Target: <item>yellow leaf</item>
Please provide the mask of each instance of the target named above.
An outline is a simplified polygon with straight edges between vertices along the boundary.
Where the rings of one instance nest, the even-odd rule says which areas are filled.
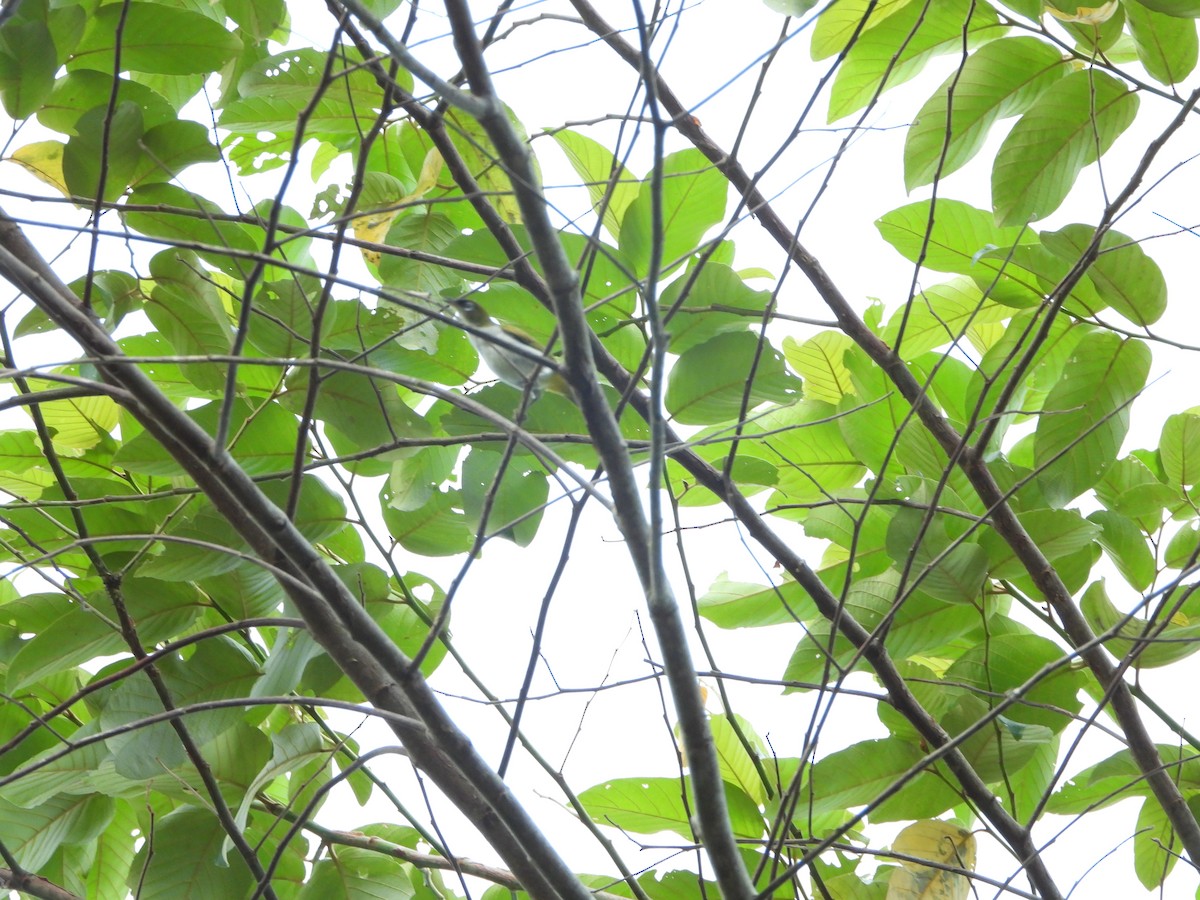
[[[402,209],[422,197],[436,185],[444,164],[442,156],[438,150],[430,149],[426,155],[417,183],[412,192],[404,195],[383,209],[360,216],[353,220],[352,225],[356,239],[364,242],[379,243],[383,242],[395,218]],[[365,260],[372,265],[378,265],[381,255],[378,251],[363,248],[362,253]]]
[[[416,186],[407,199],[416,199],[421,197],[436,185],[444,164],[442,156],[436,148],[431,148],[427,153]]]
[[[1047,11],[1058,20],[1065,22],[1096,25],[1102,24],[1112,17],[1119,5],[1118,0],[1110,0],[1099,7],[1091,7],[1077,6],[1074,13],[1057,10],[1053,7],[1047,7]]]
[[[22,167],[40,180],[59,191],[66,197],[70,198],[70,193],[65,184],[62,163],[65,144],[57,141],[41,141],[22,146],[16,149],[8,159]]]
[[[970,879],[959,872],[949,871],[945,867],[973,870],[976,862],[976,842],[972,833],[952,823],[936,820],[920,820],[902,830],[893,843],[892,851],[914,859],[900,859],[902,868],[894,870],[891,876],[886,900],[966,900],[970,892]],[[925,865],[916,860],[927,860],[935,865]]]
[[[353,231],[356,239],[363,242],[378,243],[382,242],[399,210],[394,208],[356,217],[352,223]],[[379,251],[363,248],[362,253],[366,261],[377,266],[381,257]]]
[[[1170,623],[1181,627],[1185,627],[1191,624],[1189,617],[1185,613],[1180,610],[1175,612],[1170,618]]]

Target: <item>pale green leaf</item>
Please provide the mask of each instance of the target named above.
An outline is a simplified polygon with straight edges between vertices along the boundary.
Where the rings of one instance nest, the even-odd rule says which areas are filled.
[[[997,223],[1003,226],[1019,226],[1045,217],[1055,211],[1066,197],[1081,170],[1099,157],[1132,122],[1139,105],[1138,97],[1122,82],[1095,68],[1073,73],[1053,84],[1041,94],[1008,135],[997,154],[992,175],[992,195]]]
[[[970,160],[982,148],[992,126],[1000,119],[1024,112],[1043,90],[1068,72],[1061,51],[1038,38],[1025,36],[1001,39],[985,45],[970,55],[957,72],[949,77],[919,111],[907,135],[904,153],[905,185],[909,190],[950,174]]]
[[[1176,84],[1184,80],[1195,68],[1198,55],[1198,44],[1196,24],[1155,10],[1154,4],[1128,0],[1123,6],[1139,60],[1153,78],[1167,85]]]

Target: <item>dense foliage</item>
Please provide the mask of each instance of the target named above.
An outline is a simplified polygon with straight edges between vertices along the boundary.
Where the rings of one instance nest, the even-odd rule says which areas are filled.
[[[1200,2],[1113,0],[1093,9],[1031,0],[767,0],[781,30],[757,39],[758,77],[808,51],[777,147],[743,146],[738,124],[700,122],[702,94],[670,79],[670,60],[686,46],[689,4],[642,4],[614,27],[586,0],[495,11],[453,0],[432,11],[391,0],[328,0],[325,11],[279,0],[9,0],[0,16],[0,102],[16,128],[4,149],[0,274],[11,287],[0,321],[6,391],[0,445],[0,884],[46,898],[443,897],[522,890],[535,898],[761,896],[878,900],[1004,895],[1058,897],[1113,845],[1131,836],[1133,875],[1147,889],[1193,890],[1200,856],[1200,745],[1179,719],[1179,698],[1146,690],[1140,674],[1167,666],[1183,673],[1200,643],[1200,410],[1183,397],[1158,428],[1130,431],[1162,345],[1192,350],[1187,335],[1154,331],[1168,311],[1168,280],[1138,231],[1113,227],[1152,190],[1169,191],[1189,153]],[[454,643],[473,626],[450,612],[474,559],[497,551],[588,556],[575,527],[597,509],[613,516],[645,598],[678,749],[678,768],[567,780],[516,727],[532,693],[493,707],[519,745],[486,762],[425,680],[471,667]],[[844,293],[838,272],[863,266],[867,250],[820,262],[809,249],[809,217],[826,187],[855,171],[848,150],[894,95],[905,127],[902,159],[887,171],[913,198],[876,220],[879,247],[910,272],[883,303]],[[627,80],[638,87],[629,109],[587,107],[532,139],[493,59],[514,36],[546,29],[564,79]],[[557,391],[495,381],[475,349],[490,337],[457,318],[449,301],[465,296],[533,339],[522,353],[568,383]],[[757,582],[728,577],[691,589],[689,527],[732,518],[765,566]],[[428,792],[453,802],[491,845],[502,868],[462,859],[419,793],[401,798],[382,766],[405,753]],[[771,180],[773,160],[826,114],[842,130],[808,207]],[[782,746],[726,692],[726,677],[814,698],[803,740]],[[583,837],[547,836],[503,782],[515,758],[545,767]],[[1133,815],[1080,868],[1058,871],[1045,854],[1063,827],[1124,801]],[[707,635],[736,630],[745,650],[724,668],[692,661]],[[341,709],[379,717],[403,747],[362,746]],[[795,649],[781,672],[755,658],[759,629],[784,630]],[[821,735],[835,704],[875,723],[850,740]],[[572,874],[572,843],[587,839],[607,853],[607,874]],[[574,186],[543,194],[541,169],[570,164]],[[621,738],[635,747],[671,737],[638,720]],[[392,803],[389,825],[354,816],[369,798]],[[664,849],[648,872],[621,834]],[[565,506],[565,534],[538,534],[548,510]],[[497,648],[518,685],[528,652]],[[535,665],[557,571],[533,630]],[[503,585],[501,595],[546,592],[533,580]],[[54,259],[66,233],[82,251]],[[812,319],[815,294],[834,318]],[[475,697],[500,699],[478,678]]]

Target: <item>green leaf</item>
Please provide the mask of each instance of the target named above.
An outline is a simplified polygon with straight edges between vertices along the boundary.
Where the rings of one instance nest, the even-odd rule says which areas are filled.
[[[722,779],[726,782],[739,787],[744,794],[760,804],[766,801],[768,789],[754,763],[755,758],[760,760],[770,758],[766,746],[749,721],[741,716],[735,716],[737,728],[742,733],[740,738],[728,714],[710,716],[709,724],[717,754]]]
[[[94,803],[107,803],[106,798],[62,795],[51,799],[32,809],[21,808],[0,798],[0,837],[9,853],[22,868],[34,872],[42,868],[60,846],[71,838],[71,834],[89,814]]]
[[[1111,230],[1106,232],[1100,243],[1100,254],[1087,273],[1100,299],[1135,324],[1145,326],[1154,323],[1161,317],[1167,306],[1167,285],[1160,268],[1133,239],[1119,232]],[[1041,233],[1042,244],[1066,262],[1075,264],[1093,238],[1094,230],[1091,226],[1074,224],[1052,233]]]
[[[578,795],[593,821],[644,835],[670,831],[690,840],[693,834],[683,802],[680,779],[676,778],[628,778],[614,780],[588,788]]]
[[[1145,591],[1152,583],[1156,574],[1154,554],[1147,544],[1146,538],[1136,523],[1130,518],[1108,510],[1097,510],[1088,515],[1088,520],[1101,526],[1101,531],[1097,539],[1127,582],[1138,592]]]
[[[56,74],[60,61],[51,32],[44,21],[11,21],[0,34],[0,99],[8,116],[16,120],[28,118],[40,109],[54,88]]]
[[[60,450],[77,451],[86,450],[102,444],[118,423],[119,409],[108,395],[93,395],[46,402],[39,405],[43,420],[51,434],[53,445]],[[29,379],[30,390],[39,391],[60,388],[62,383],[39,379]],[[54,370],[55,374],[63,374],[79,377],[82,373],[79,366],[73,365]]]
[[[911,566],[909,587],[915,587],[940,600],[953,603],[970,603],[979,596],[988,568],[988,556],[983,547],[971,542],[953,542],[946,526],[946,516],[936,516],[927,522],[925,514],[913,509],[900,509],[893,516],[888,528],[886,544],[889,553],[900,567]]]
[[[853,453],[839,430],[840,421],[833,406],[815,401],[805,400],[790,406],[772,410],[756,416],[745,427],[738,453],[763,459],[779,470],[778,491],[771,497],[770,505],[797,503],[826,497],[826,492],[835,492],[856,484],[864,473],[861,457]]]
[[[1200,649],[1200,601],[1191,598],[1165,622],[1160,619],[1149,623],[1142,617],[1130,618],[1121,625],[1117,635],[1104,642],[1106,649],[1121,661],[1135,655],[1133,665],[1138,668],[1156,668],[1171,664],[1192,655]],[[1081,600],[1080,607],[1089,624],[1098,635],[1113,631],[1127,616],[1110,601],[1102,579],[1089,586]]]
[[[745,331],[754,323],[761,320],[761,315],[771,301],[771,292],[752,290],[730,266],[709,261],[698,268],[690,267],[685,276],[676,279],[665,289],[659,299],[660,307],[666,319],[670,352],[682,354],[720,334]]]
[[[1045,557],[1051,561],[1070,555],[1089,545],[1097,539],[1101,530],[1099,526],[1085,519],[1076,510],[1050,509],[1036,509],[1017,514],[1021,524]],[[993,578],[1012,578],[1025,574],[1025,568],[1009,545],[994,532],[989,530],[980,539],[980,544],[988,550],[990,562],[989,574]]]
[[[81,117],[78,124],[79,132],[68,141],[63,154],[63,175],[72,196],[91,199],[100,196],[101,176],[103,176],[103,199],[111,201],[120,197],[125,191],[140,160],[144,126],[140,108],[134,103],[126,101],[117,105],[109,118],[107,106],[94,108]],[[107,149],[103,144],[106,136],[108,141]]]
[[[1176,84],[1184,80],[1195,68],[1198,55],[1198,41],[1195,23],[1182,21],[1177,17],[1154,11],[1154,4],[1130,0],[1122,5],[1137,52],[1138,59],[1152,77],[1164,84]]]
[[[638,196],[640,184],[613,155],[607,148],[582,134],[568,129],[553,131],[552,136],[559,145],[577,174],[582,178],[591,199],[593,211],[600,215],[604,226],[614,238],[618,237],[625,212]]]
[[[894,613],[894,621],[887,634],[887,649],[895,660],[905,660],[951,643],[979,626],[981,613],[969,603],[948,604],[922,593],[908,593],[900,603],[900,573],[892,568],[878,575],[856,579],[846,594],[844,609],[868,630],[875,628],[890,614]],[[837,677],[853,663],[856,669],[865,668],[862,657],[848,641],[839,635],[835,641],[830,640],[830,623],[823,618],[814,618],[806,623],[806,634],[797,645],[785,669],[784,680],[807,686],[824,683]],[[829,652],[830,646],[834,649],[832,661]]]
[[[690,840],[694,837],[687,810],[695,808],[690,779],[686,779],[688,806],[684,805],[684,790],[679,778],[652,777],[617,779],[590,787],[579,794],[579,799],[595,823],[643,834],[670,831]],[[764,826],[756,805],[741,790],[726,784],[726,798],[735,835],[760,837]]]
[[[90,609],[72,608],[47,628],[27,641],[9,663],[7,675],[7,690],[14,693],[53,672],[69,669],[100,657],[130,653],[128,645],[114,625],[116,614],[111,602],[100,594],[89,597]],[[124,580],[122,593],[130,618],[136,622],[138,637],[144,645],[150,645],[179,634],[208,607],[204,599],[193,587],[139,577]]]
[[[639,278],[646,276],[653,246],[661,246],[661,261],[663,272],[668,270],[698,250],[703,236],[724,217],[728,188],[727,180],[699,150],[689,149],[670,154],[662,160],[661,208],[662,234],[654,234],[652,218],[653,193],[650,179],[641,182],[636,199],[629,204],[621,221],[619,247]]]
[[[429,435],[429,425],[401,399],[395,384],[363,373],[341,369],[321,373],[314,411],[314,416],[339,433],[330,439],[339,450],[349,453],[390,444],[397,438]],[[288,378],[288,390],[280,398],[281,405],[297,413],[302,412],[306,403],[312,369],[304,368]]]
[[[959,169],[981,149],[993,125],[1001,119],[1024,112],[1047,86],[1065,75],[1069,70],[1057,48],[1037,38],[1024,36],[1000,39],[985,45],[969,55],[956,74],[949,77],[921,108],[908,132],[904,152],[905,186],[909,191]],[[949,130],[947,138],[947,113],[949,109]]]
[[[231,854],[226,865],[217,865],[226,834],[216,817],[206,809],[195,807],[182,807],[155,822],[154,842],[143,844],[130,870],[130,875],[137,887],[138,895],[145,900],[176,900],[181,897],[237,897],[249,892],[254,880],[239,855]]]
[[[445,290],[461,291],[463,280],[461,274],[450,269],[427,262],[384,253],[379,264],[379,277],[386,287],[402,295],[411,292],[441,296]],[[446,216],[432,211],[424,211],[398,217],[391,226],[384,241],[387,245],[441,256],[446,249],[460,234],[458,227]]]
[[[501,477],[498,468],[503,458],[499,452],[475,448],[467,457],[463,465],[461,479],[464,512],[473,530],[483,527],[484,534],[505,537],[523,548],[531,543],[538,530],[549,492],[547,474],[526,455],[514,455],[509,459]],[[490,501],[490,509],[485,528],[481,524],[482,507]]]
[[[71,69],[88,68],[110,73],[116,70],[179,75],[196,73],[205,74],[218,70],[242,50],[242,41],[213,19],[195,12],[154,3],[134,0],[128,4],[105,4],[88,17],[88,25],[68,64]],[[116,66],[116,45],[119,34],[120,66]]]
[[[144,127],[149,130],[159,125],[176,120],[176,113],[167,100],[145,85],[125,79],[117,79],[115,84],[111,74],[84,69],[70,72],[56,82],[47,104],[37,112],[37,119],[46,127],[65,134],[78,134],[78,120],[84,113],[97,107],[107,108],[115,90],[117,103],[132,102],[141,110]]]
[[[1163,555],[1163,563],[1169,568],[1182,569],[1193,564],[1200,552],[1200,522],[1193,522],[1184,525],[1170,540]]]
[[[272,36],[285,20],[287,15],[285,0],[224,0],[223,5],[227,13],[248,36],[257,41],[264,41]]]
[[[984,298],[983,293],[971,278],[961,277],[949,282],[924,289],[903,309],[897,311],[889,321],[881,337],[904,359],[911,360],[933,349],[961,341],[971,328],[1006,321],[1012,314],[1012,310]]]
[[[843,360],[844,352],[853,345],[851,338],[839,331],[826,330],[801,343],[791,336],[786,336],[783,341],[784,356],[791,365],[804,378],[804,395],[809,399],[837,405],[845,394],[852,391],[850,376]]]
[[[1162,429],[1159,445],[1159,456],[1168,482],[1174,486],[1186,487],[1200,483],[1200,415],[1192,411],[1169,416]]]
[[[882,237],[907,259],[936,271],[951,272],[971,276],[995,298],[1012,306],[1041,304],[1044,292],[1035,274],[1027,271],[1010,259],[1014,248],[1037,239],[1031,231],[1017,227],[999,228],[992,214],[955,200],[939,200],[931,208],[931,201],[919,201],[888,212],[875,223]]]
[[[809,797],[812,813],[841,812],[875,802],[882,792],[897,784],[925,754],[915,745],[896,737],[860,742],[825,756],[812,766],[802,794]],[[871,816],[873,822],[937,815],[956,803],[956,795],[929,770],[918,773],[885,807],[876,807]],[[802,806],[799,818],[803,819],[808,811]]]
[[[1200,17],[1200,3],[1195,0],[1132,0],[1149,9],[1166,15],[1181,18],[1195,18]]]
[[[298,428],[295,416],[274,402],[253,406],[235,399],[230,407],[228,448],[243,470],[251,474],[286,473],[291,469],[295,457]],[[173,476],[184,474],[184,469],[150,432],[142,432],[125,443],[114,456],[115,463],[132,471],[146,474]],[[211,435],[215,433],[217,422],[224,404],[220,401],[213,401],[186,412],[189,418]]]
[[[129,194],[128,203],[131,207],[145,207],[145,211],[132,209],[122,211],[123,220],[130,227],[152,237],[160,237],[189,246],[198,244],[205,248],[196,251],[199,256],[231,277],[242,280],[249,274],[253,264],[244,258],[223,252],[226,248],[246,254],[261,252],[265,238],[260,230],[235,222],[216,204],[171,184],[153,183],[136,188]],[[169,249],[160,254],[185,255],[190,251]]]
[[[1161,886],[1179,858],[1181,848],[1179,840],[1163,806],[1156,798],[1146,798],[1143,802],[1136,821],[1133,840],[1135,874],[1146,889],[1152,891]]]
[[[459,491],[438,491],[420,508],[410,511],[395,509],[389,503],[390,496],[386,491],[381,494],[383,518],[390,536],[411,552],[427,556],[448,556],[466,552],[473,544],[474,534],[462,509],[462,499]]]
[[[797,622],[817,617],[817,609],[806,591],[793,581],[786,581],[773,587],[732,581],[722,574],[698,600],[698,610],[702,616],[722,628],[744,628]]]
[[[486,198],[504,220],[510,224],[522,223],[522,214],[505,168],[495,163],[500,157],[484,127],[470,115],[452,106],[445,114],[450,137]],[[524,126],[509,107],[503,108],[511,126],[522,143],[528,144],[530,140]],[[536,157],[531,157],[536,179],[540,182],[540,172]],[[443,213],[452,214],[453,208],[444,208]],[[477,220],[475,214],[471,213],[472,219]]]
[[[114,805],[112,818],[97,839],[94,858],[86,873],[86,895],[92,897],[123,896],[127,876],[136,852],[134,832],[137,828],[137,818],[132,806],[124,801],[117,801]]]
[[[248,696],[260,672],[243,651],[225,637],[199,642],[186,661],[176,657],[165,657],[157,663],[175,704],[181,706],[212,700],[223,700]],[[124,779],[140,782],[156,778],[180,766],[194,772],[176,733],[164,722],[109,738],[106,744],[113,754],[115,772]],[[100,700],[103,705],[98,718],[101,729],[111,729],[132,723],[162,710],[162,700],[147,678],[139,673],[103,690]],[[187,718],[190,733],[197,744],[203,746],[243,722],[244,710],[233,704],[222,708],[191,714]]]
[[[669,372],[665,403],[666,408],[676,421],[686,424],[711,424],[737,418],[744,408],[747,413],[766,401],[784,404],[792,402],[799,396],[801,381],[786,369],[782,355],[768,344],[758,354],[759,336],[746,331],[721,334],[681,355]]]
[[[1001,339],[990,347],[973,373],[965,391],[964,406],[975,413],[981,421],[997,414],[996,404],[1006,390],[1014,374],[1013,358],[1024,358],[1043,322],[1037,310],[1021,311],[1014,316]],[[1035,349],[1032,363],[1025,371],[1019,384],[1008,399],[1008,408],[1030,414],[1040,411],[1048,393],[1059,380],[1062,370],[1078,343],[1090,329],[1073,323],[1063,317],[1057,317],[1052,323],[1044,339]],[[1002,415],[994,435],[992,445],[999,448],[1009,426],[1019,418],[1017,412]]]
[[[910,3],[860,35],[838,67],[831,90],[828,120],[833,122],[864,107],[883,91],[901,84],[917,75],[931,58],[944,53],[961,52],[965,40],[969,46],[1002,34],[997,14],[990,5],[978,5],[967,0],[942,0],[936,4]]]
[[[998,715],[986,726],[976,731],[962,745],[962,751],[974,770],[988,783],[1009,782],[1026,765],[1033,761],[1040,749],[1053,742],[1056,736],[1044,725],[1026,724]],[[987,716],[989,706],[982,699],[964,693],[946,714],[940,717],[941,725],[953,736],[957,736]]]
[[[312,874],[296,896],[297,900],[319,900],[336,897],[348,900],[381,900],[385,898],[408,898],[413,896],[412,866],[400,860],[378,852],[360,848],[346,847],[340,848],[336,858],[319,860],[312,868]]]
[[[767,7],[782,14],[795,17],[800,16],[816,5],[817,0],[764,0]]]
[[[817,61],[841,52],[854,37],[877,25],[889,17],[905,9],[912,0],[882,0],[875,2],[868,0],[843,0],[825,9],[818,19],[813,32],[811,48],[812,60]],[[860,26],[865,17],[866,22]]]
[[[1077,774],[1049,799],[1047,811],[1056,814],[1076,814],[1107,806],[1133,796],[1154,797],[1143,773],[1133,759],[1128,749],[1122,749],[1111,756]],[[1155,748],[1166,769],[1187,795],[1200,788],[1200,768],[1191,747],[1182,749],[1177,745],[1156,743]]]
[[[1038,482],[1048,502],[1054,506],[1062,506],[1096,484],[1115,460],[1128,428],[1129,404],[1144,386],[1150,365],[1150,351],[1141,341],[1122,339],[1111,331],[1086,335],[1064,367],[1062,377],[1047,396],[1034,440],[1034,457],[1039,470]]]
[[[1004,696],[1005,692],[1014,691],[1038,676],[1037,680],[1020,698],[1028,703],[1018,703],[1005,714],[1017,722],[1036,725],[1044,725],[1057,733],[1070,724],[1072,715],[1079,712],[1083,706],[1076,696],[1084,679],[1084,674],[1061,664],[1047,675],[1041,670],[1063,659],[1063,650],[1051,640],[1032,634],[1010,633],[992,635],[971,647],[947,669],[943,677],[946,682],[964,684],[986,692],[988,697]]]
[[[1096,69],[1071,73],[1045,90],[1012,129],[999,150],[993,167],[992,186],[993,203],[997,222],[1002,226],[1017,226],[1046,217],[1056,210],[1068,194],[1079,172],[1105,152],[1133,120],[1139,104],[1138,97],[1120,81]]]
[[[141,141],[142,153],[137,168],[129,178],[129,184],[135,187],[139,185],[172,180],[188,167],[196,163],[219,161],[221,155],[209,138],[209,130],[198,122],[176,121],[148,128]]]

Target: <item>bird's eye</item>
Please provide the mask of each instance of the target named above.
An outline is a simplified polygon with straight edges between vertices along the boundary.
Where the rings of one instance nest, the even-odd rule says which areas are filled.
[[[477,303],[468,299],[464,299],[459,301],[460,308],[467,312],[474,312],[479,308]]]

